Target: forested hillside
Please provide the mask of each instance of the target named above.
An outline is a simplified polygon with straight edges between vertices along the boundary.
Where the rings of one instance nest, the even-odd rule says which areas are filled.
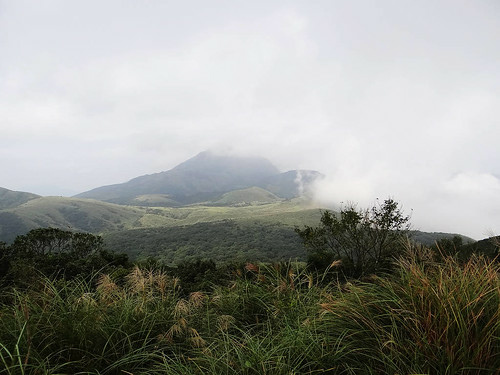
[[[230,259],[236,261],[255,261],[270,262],[306,259],[306,253],[300,240],[294,231],[293,227],[278,223],[264,223],[256,221],[242,221],[227,220],[219,222],[200,223],[187,226],[139,229],[106,233],[104,238],[107,248],[113,251],[126,253],[133,259],[144,259],[148,257],[153,257],[168,264],[177,264],[187,260],[198,259],[212,260],[221,263]]]

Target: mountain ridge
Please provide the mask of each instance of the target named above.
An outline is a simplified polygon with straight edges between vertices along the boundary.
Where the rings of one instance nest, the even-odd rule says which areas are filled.
[[[12,208],[20,205],[33,199],[39,198],[40,196],[36,194],[25,192],[15,191],[0,187],[0,210]]]
[[[150,195],[162,195],[164,199],[156,202],[163,206],[180,206],[214,200],[223,194],[231,191],[257,187],[267,190],[281,198],[288,199],[300,196],[312,182],[323,175],[316,171],[289,171],[282,173],[267,159],[259,157],[243,157],[218,155],[209,151],[204,151],[172,168],[166,171],[136,177],[126,182],[100,187],[75,195],[76,198],[90,198],[112,203],[123,204],[149,205],[138,197]],[[303,175],[308,177],[304,179],[297,179]]]

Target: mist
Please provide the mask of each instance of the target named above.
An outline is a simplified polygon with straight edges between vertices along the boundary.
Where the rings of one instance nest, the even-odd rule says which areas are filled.
[[[398,200],[411,215],[416,230],[459,232],[477,239],[500,231],[500,158],[498,154],[500,103],[498,63],[500,56],[500,7],[496,1],[470,2],[444,1],[397,1],[240,2],[164,1],[133,2],[0,1],[0,125],[1,187],[47,195],[71,195],[102,185],[124,182],[137,176],[167,170],[206,149],[229,154],[264,156],[284,171],[292,169],[316,169],[326,176],[315,188],[315,198],[320,204],[337,205],[350,200],[364,206],[389,196]]]

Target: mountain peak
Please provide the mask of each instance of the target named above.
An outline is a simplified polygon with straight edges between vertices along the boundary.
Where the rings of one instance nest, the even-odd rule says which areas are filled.
[[[230,191],[244,189],[252,187],[261,187],[283,198],[289,198],[300,195],[301,190],[297,188],[296,173],[281,174],[279,170],[267,159],[260,157],[249,157],[222,155],[209,151],[203,151],[168,171],[137,177],[125,183],[101,187],[78,195],[77,197],[94,199],[123,204],[137,204],[148,200],[136,198],[147,196],[156,201],[161,195],[161,200],[167,205],[182,205],[191,203],[211,201]]]
[[[260,157],[249,157],[222,155],[214,153],[213,151],[204,151],[176,166],[173,170],[184,171],[197,171],[205,174],[210,173],[214,174],[225,173],[232,173],[238,175],[251,175],[251,178],[259,177],[263,177],[279,173],[279,170],[267,159]]]

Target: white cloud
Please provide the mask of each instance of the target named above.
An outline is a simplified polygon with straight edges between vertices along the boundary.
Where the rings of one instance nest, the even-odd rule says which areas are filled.
[[[230,2],[207,6],[201,2],[152,2],[140,7],[118,3],[87,2],[76,5],[56,0],[46,7],[30,1],[21,5],[9,3],[0,22],[0,46],[6,53],[0,64],[0,152],[4,161],[0,167],[3,180],[0,186],[24,190],[43,185],[59,186],[66,190],[79,191],[170,168],[198,152],[209,148],[268,157],[283,169],[302,168],[317,169],[329,176],[318,189],[320,199],[336,202],[349,200],[367,204],[390,195],[414,210],[414,219],[425,229],[443,230],[451,225],[479,238],[484,227],[500,221],[489,176],[500,175],[497,141],[500,137],[500,80],[496,63],[500,55],[498,8],[481,3],[467,4],[424,2],[365,2],[268,3],[258,1],[235,6]],[[473,223],[457,213],[458,202],[475,218]]]
[[[463,194],[467,196],[470,194],[474,194],[477,196],[482,196],[486,195],[491,197],[494,196],[500,196],[500,180],[496,177],[487,173],[479,173],[475,172],[465,173],[462,172],[457,174],[448,180],[444,182],[443,187],[444,190],[452,194],[462,195]]]

